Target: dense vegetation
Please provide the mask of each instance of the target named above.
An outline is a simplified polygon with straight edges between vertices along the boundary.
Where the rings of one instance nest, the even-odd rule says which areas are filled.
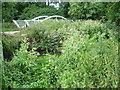
[[[9,86],[16,88],[22,88],[20,87],[29,88],[42,88],[51,87],[49,88],[56,87],[69,88],[73,87],[77,88],[78,87],[85,88],[83,87],[93,88],[97,87],[98,88],[114,88],[118,87],[118,80],[119,82],[118,73],[118,39],[116,30],[113,28],[111,29],[104,24],[99,21],[91,21],[93,20],[82,21],[72,22],[74,23],[64,21],[62,22],[52,21],[50,20],[40,24],[38,22],[34,25],[21,32],[22,35],[22,33],[27,34],[26,38],[23,38],[23,42],[21,44],[20,49],[16,51],[11,61],[5,61],[3,62],[4,68],[3,78],[3,82],[6,87]],[[58,51],[61,53],[51,53],[49,52],[55,52]],[[47,24],[51,22],[51,24]]]
[[[16,30],[16,26],[10,22],[14,19],[31,19],[37,16],[46,15],[61,15],[67,18],[75,20],[74,22],[66,21],[62,21],[48,20],[41,23],[35,23],[29,27],[22,29],[19,33],[11,35],[3,34],[2,33],[3,56],[4,56],[3,65],[2,65],[4,69],[2,74],[3,78],[2,77],[3,88],[7,88],[9,86],[13,88],[120,88],[118,84],[119,84],[119,74],[120,76],[119,69],[118,44],[120,41],[118,34],[120,21],[120,13],[119,2],[108,3],[82,2],[72,2],[68,3],[68,2],[61,3],[59,11],[52,7],[46,6],[45,7],[45,3],[21,3],[15,2],[17,3],[3,3],[3,18],[5,22],[3,24],[3,28],[8,30],[9,29]],[[11,14],[11,10],[13,11]]]

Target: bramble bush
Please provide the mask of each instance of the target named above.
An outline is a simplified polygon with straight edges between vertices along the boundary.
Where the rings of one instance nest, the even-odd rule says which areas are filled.
[[[118,60],[118,38],[115,36],[119,35],[114,30],[114,28],[109,28],[104,24],[99,21],[88,20],[86,21],[67,22],[65,21],[61,22],[48,20],[48,21],[41,23],[37,23],[34,25],[23,30],[21,33],[27,33],[27,39],[31,38],[33,39],[32,44],[33,45],[31,49],[32,50],[28,50],[29,46],[32,43],[28,40],[22,40],[24,41],[21,45],[21,46],[20,50],[17,50],[16,53],[10,62],[4,61],[3,60],[4,69],[3,78],[4,84],[6,87],[10,85],[11,87],[16,88],[79,88],[118,88],[119,76],[118,67],[119,69]],[[51,42],[53,39],[54,35],[58,35],[56,41],[52,42],[54,43],[61,41],[61,45],[59,49],[61,53],[59,56],[55,54],[46,53],[45,56],[39,56],[39,53],[37,52],[36,51],[38,47],[39,46],[41,48],[46,46],[48,49],[49,47],[47,43],[52,44]],[[64,37],[62,40],[58,38],[58,36],[63,37]],[[34,42],[39,45],[38,46],[35,46],[34,47]],[[49,41],[45,43],[46,37]],[[44,43],[46,44],[39,43],[39,41]],[[54,48],[54,44],[52,48],[53,50]],[[51,24],[47,23],[51,22]]]

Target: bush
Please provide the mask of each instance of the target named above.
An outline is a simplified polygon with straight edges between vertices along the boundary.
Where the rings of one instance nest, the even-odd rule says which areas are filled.
[[[40,86],[38,87],[47,87],[44,85],[48,83],[43,82],[45,77],[44,74],[44,67],[47,62],[48,62],[48,58],[46,57],[47,58],[42,57],[38,57],[39,54],[32,49],[31,51],[27,51],[27,50],[29,47],[29,43],[25,42],[28,40],[23,40],[23,44],[22,42],[20,50],[16,50],[16,52],[12,60],[9,62],[4,61],[3,64],[4,66],[3,77],[4,75],[3,79],[3,83],[5,84],[4,88],[9,86],[17,88],[26,88],[27,86],[28,85],[33,84],[31,83],[36,82],[36,84],[39,79],[40,81]],[[34,87],[36,87],[35,85]],[[10,71],[12,72],[9,72]]]
[[[73,33],[77,31],[81,33],[80,37],[87,35],[88,35],[90,39],[92,36],[93,38],[94,34],[98,33],[98,32],[102,34],[103,33],[104,33],[106,37],[103,38],[109,38],[109,34],[110,32],[108,28],[107,28],[105,24],[103,24],[99,21],[88,20],[86,21],[80,21],[72,22],[74,23],[64,21],[60,22],[52,20],[47,20],[49,21],[46,21],[42,23],[37,23],[33,25],[30,26],[32,27],[28,27],[25,31],[24,29],[22,33],[27,33],[27,36],[29,39],[30,44],[31,42],[30,47],[30,48],[34,47],[38,49],[36,50],[41,53],[41,55],[46,53],[48,52],[52,54],[56,54],[54,53],[60,54],[62,45],[62,41],[63,43],[67,38],[71,37]],[[52,24],[49,24],[50,23]]]
[[[64,27],[63,26],[66,22],[67,21],[62,21],[60,22],[52,20],[47,20],[49,21],[45,21],[42,23],[37,23],[33,25],[30,27],[29,27],[24,31],[21,33],[27,33],[27,37],[29,38],[29,42],[30,42],[32,47],[30,48],[34,47],[38,49],[37,50],[41,55],[46,53],[48,52],[52,54],[60,54],[60,48],[62,45],[61,41],[62,42],[65,38],[64,37],[65,34],[64,33],[66,31],[64,30],[61,31],[60,28]],[[63,33],[62,31],[63,31],[64,31]],[[50,23],[52,24],[49,24]]]
[[[18,38],[14,38],[14,37],[9,35],[3,34],[2,37],[2,41],[3,53],[4,59],[10,60],[10,58],[11,60],[13,55],[15,51],[15,50],[19,48],[19,39]],[[14,42],[14,43],[13,44],[13,42]]]
[[[116,40],[115,39],[111,37],[111,39],[104,39],[104,34],[102,34],[102,35],[98,33],[99,34],[94,35],[94,37],[90,39],[87,36],[81,39],[79,36],[79,34],[75,34],[66,42],[64,42],[65,48],[63,49],[63,53],[56,61],[57,64],[55,70],[58,74],[59,76],[57,82],[58,85],[64,88],[75,88],[79,87],[84,88],[111,88],[115,87],[114,88],[118,87],[118,72],[117,74],[118,66],[118,62],[117,45],[118,45]],[[98,40],[94,39],[98,36]],[[111,53],[112,52],[114,53]]]

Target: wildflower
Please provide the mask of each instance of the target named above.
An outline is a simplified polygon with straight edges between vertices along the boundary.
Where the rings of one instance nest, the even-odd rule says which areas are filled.
[[[66,51],[62,50],[60,51],[63,53]]]
[[[91,45],[92,45],[92,43],[88,43]]]
[[[59,42],[62,43],[62,40]]]

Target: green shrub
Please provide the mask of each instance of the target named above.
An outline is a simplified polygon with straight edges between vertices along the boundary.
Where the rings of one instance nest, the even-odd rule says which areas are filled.
[[[62,42],[65,38],[64,35],[65,35],[62,31],[64,30],[60,30],[66,22],[67,21],[62,21],[60,22],[52,20],[47,20],[49,21],[45,21],[42,23],[37,23],[33,25],[32,26],[27,28],[27,29],[22,32],[23,33],[27,33],[27,35],[29,39],[29,40],[31,43],[32,47],[38,48],[37,49],[37,51],[41,53],[41,54],[49,52],[49,53],[53,54],[57,53],[55,54],[60,54],[60,48],[62,45],[61,41]],[[52,24],[49,24],[50,23]],[[65,33],[65,30],[64,31]]]
[[[81,20],[83,21],[79,20],[74,23],[75,29],[76,30],[79,32],[80,32],[80,37],[85,37],[83,36],[88,35],[89,39],[90,38],[94,37],[95,34],[100,33],[102,34],[103,32],[105,34],[105,38],[109,38],[109,32],[110,34],[112,27],[109,31],[109,29],[106,25],[108,24],[105,24],[99,21],[95,20]]]
[[[45,71],[44,68],[46,63],[50,63],[47,61],[49,61],[49,57],[38,57],[39,54],[33,50],[36,50],[33,48],[32,50],[28,51],[26,50],[29,48],[29,44],[31,43],[27,43],[27,40],[23,40],[23,44],[22,42],[20,50],[17,50],[13,58],[10,62],[4,61],[3,64],[4,66],[3,77],[4,75],[3,79],[5,86],[6,87],[10,86],[16,88],[26,88],[28,84],[30,88],[31,86],[37,88],[37,83],[36,86],[33,86],[34,81],[36,84],[39,80],[39,84],[40,86],[38,87],[45,87],[49,86],[47,79],[48,76],[44,76],[49,72],[47,71]]]
[[[14,55],[15,50],[19,48],[19,39],[18,38],[14,38],[14,37],[9,35],[3,34],[2,37],[2,41],[3,53],[4,59],[8,59],[8,60],[12,59],[13,53]]]
[[[79,34],[74,34],[68,41],[64,43],[65,47],[63,50],[63,53],[56,62],[58,63],[56,66],[57,72],[59,72],[58,75],[59,75],[57,84],[62,87],[65,88],[79,88],[77,87],[86,88],[111,88],[115,87],[114,88],[118,87],[118,54],[117,49],[118,51],[117,44],[117,40],[111,37],[111,39],[104,39],[104,34],[100,35],[99,33],[95,35],[94,36],[94,37],[90,39],[87,36],[81,39],[80,40]],[[98,40],[94,39],[98,36]]]

